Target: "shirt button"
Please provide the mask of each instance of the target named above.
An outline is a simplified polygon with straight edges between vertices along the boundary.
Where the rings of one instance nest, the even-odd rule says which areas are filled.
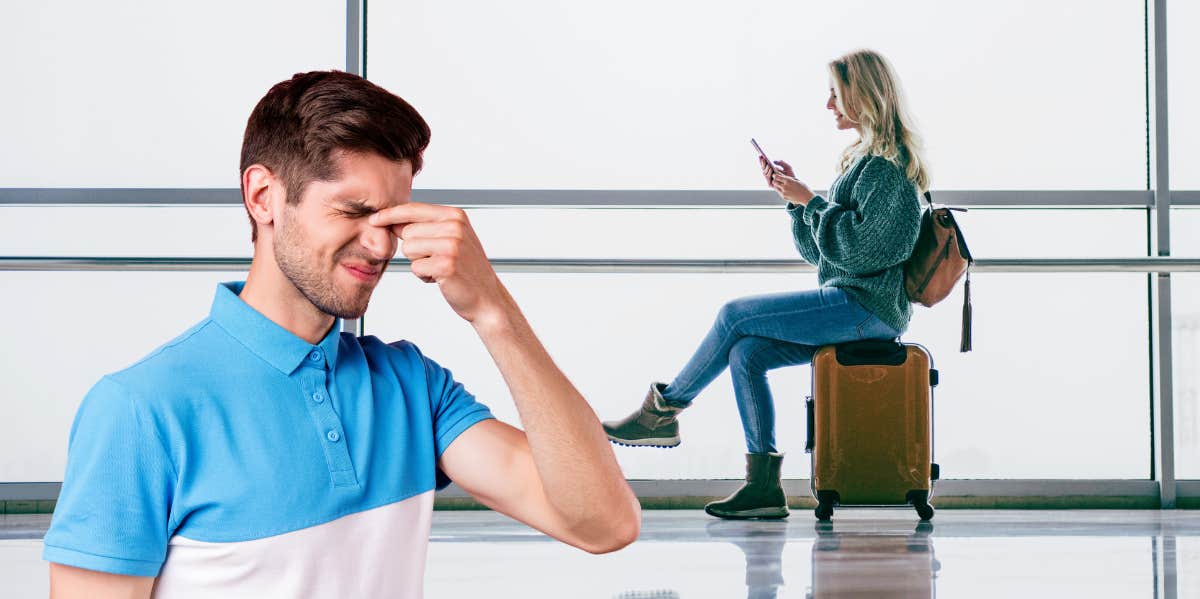
[[[340,438],[339,433],[335,430],[329,430],[326,436],[329,441],[336,443]]]
[[[322,393],[318,392],[317,392],[312,395],[313,402],[314,401],[317,403],[321,403],[324,401],[324,397]]]
[[[308,356],[311,361],[316,362],[321,360],[321,352],[317,350],[312,350]]]

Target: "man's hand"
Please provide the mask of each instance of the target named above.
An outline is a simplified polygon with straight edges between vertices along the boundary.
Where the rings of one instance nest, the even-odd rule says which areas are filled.
[[[413,202],[379,211],[369,218],[370,225],[389,228],[402,242],[400,250],[410,260],[412,273],[427,283],[437,283],[445,299],[456,313],[471,323],[496,316],[505,310],[508,297],[488,259],[464,211],[454,207]]]

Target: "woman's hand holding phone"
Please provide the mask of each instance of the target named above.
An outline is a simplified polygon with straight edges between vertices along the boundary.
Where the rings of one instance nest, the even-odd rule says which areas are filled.
[[[750,142],[757,152],[764,177],[768,183],[779,195],[793,204],[806,205],[814,195],[810,188],[802,182],[795,178],[794,170],[789,164],[783,161],[770,161],[755,139],[751,138]]]
[[[781,174],[795,178],[793,167],[784,161],[774,161],[773,165],[768,163],[766,159],[761,156],[759,158],[760,166],[763,172],[764,177],[769,185],[773,185],[772,177],[777,174]]]
[[[806,205],[815,195],[809,187],[804,183],[793,177],[778,172],[774,177],[772,186],[779,195],[793,204],[800,205]]]
[[[780,160],[775,160],[774,169],[761,157],[757,159],[762,165],[762,172],[771,188],[783,198],[794,204],[806,206],[815,194],[808,185],[796,178],[796,170],[792,170],[792,165]]]
[[[784,161],[774,161],[773,165],[760,155],[759,160],[764,177],[769,185],[773,189],[783,198],[794,204],[801,205],[806,205],[815,194],[806,184],[795,178],[794,168]]]

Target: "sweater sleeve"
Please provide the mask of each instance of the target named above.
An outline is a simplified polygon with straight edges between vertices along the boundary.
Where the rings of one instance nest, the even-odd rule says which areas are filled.
[[[920,224],[920,208],[912,185],[897,167],[883,158],[872,157],[850,189],[850,202],[830,202],[816,196],[807,205],[801,218],[808,223],[821,257],[835,266],[852,274],[863,275],[881,271],[906,261],[910,256],[918,236]]]
[[[820,258],[820,253],[813,237],[811,227],[803,221],[804,205],[794,205],[789,202],[786,209],[792,218],[792,231],[794,244],[803,259],[814,266],[818,265]]]

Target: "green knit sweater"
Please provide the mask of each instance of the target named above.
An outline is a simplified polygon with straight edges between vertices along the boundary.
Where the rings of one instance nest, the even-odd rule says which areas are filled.
[[[816,195],[805,207],[788,204],[787,209],[792,216],[794,242],[802,257],[817,268],[820,285],[841,288],[884,322],[901,332],[906,330],[913,311],[904,289],[904,265],[913,251],[919,231],[921,206],[917,191],[900,168],[882,157],[866,156],[854,162],[830,187],[828,200]]]

